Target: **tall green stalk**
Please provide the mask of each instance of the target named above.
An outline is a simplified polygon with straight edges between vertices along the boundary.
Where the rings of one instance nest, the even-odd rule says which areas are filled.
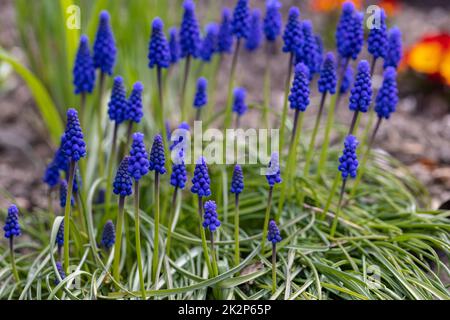
[[[115,161],[116,157],[117,141],[117,135],[119,124],[116,122],[114,122],[113,137],[112,136],[111,148],[107,166],[107,178],[106,183],[105,206],[105,218],[102,220],[107,221],[110,217],[111,198],[112,192],[112,186],[113,168]]]
[[[15,279],[17,283],[20,282],[20,278],[18,273],[15,260],[14,247],[14,240],[13,242],[14,236],[11,236],[9,239],[10,252],[11,264],[12,271]]]
[[[284,96],[282,114],[280,125],[280,145],[279,143],[280,151],[282,152],[284,144],[286,122],[288,110],[288,98],[290,89],[292,74],[294,58],[294,54],[291,52],[289,55],[289,62],[285,85]]]
[[[159,173],[155,170],[154,193],[154,206],[155,210],[154,223],[154,248],[152,260],[152,281],[156,288],[159,276],[157,271],[158,267],[159,257],[159,241],[160,207],[160,202],[159,195],[160,197],[159,186]]]
[[[125,197],[123,196],[119,196],[118,209],[116,228],[116,239],[114,253],[113,271],[113,275],[114,279],[118,282],[120,282],[120,273],[119,269],[120,263],[121,245],[123,236],[124,209]]]
[[[166,253],[167,257],[170,257],[171,242],[172,230],[172,226],[175,214],[177,202],[178,187],[175,187],[172,199],[171,214],[169,220],[167,237],[166,242]]]
[[[98,147],[98,154],[99,176],[103,178],[104,172],[104,165],[102,145],[103,138],[102,121],[102,99],[104,94],[105,80],[105,73],[101,72],[100,71],[99,84],[99,89],[98,94],[99,92],[97,107],[96,105],[97,115],[97,137],[99,142]]]
[[[276,286],[277,282],[276,277],[276,243],[273,243],[272,246],[272,262],[271,260],[272,266],[272,294],[274,294],[276,290]]]
[[[234,260],[236,266],[240,263],[240,252],[239,233],[239,195],[237,192],[235,195],[235,210],[234,225],[235,251]]]
[[[206,238],[205,229],[204,229],[202,224],[203,210],[203,204],[202,197],[198,196],[198,204],[199,222],[201,238],[202,243],[202,247],[204,255],[205,262],[206,262],[209,275],[214,275],[214,271],[212,267],[208,251],[208,248]]]
[[[162,74],[162,70],[158,65],[157,69],[158,96],[159,94],[159,108],[157,108],[157,116],[163,139],[164,142],[167,141],[167,132],[166,127],[164,123],[164,102],[163,98],[164,94],[163,87]],[[169,150],[167,145],[168,144],[164,143],[164,148],[165,158],[168,159],[169,154]]]
[[[264,254],[265,248],[265,244],[267,236],[268,230],[268,226],[270,218],[271,209],[273,193],[273,188],[274,187],[270,186],[268,196],[268,201],[266,209],[264,222],[263,229],[261,244],[261,253]]]
[[[69,166],[69,170],[68,185],[66,199],[64,218],[64,267],[66,274],[68,274],[69,262],[69,238],[70,222],[71,202],[73,190],[73,186],[74,176],[76,168],[76,162],[70,159]]]
[[[146,295],[142,263],[141,249],[140,232],[140,226],[139,203],[139,181],[135,179],[134,186],[135,190],[134,191],[134,202],[135,224],[135,239],[136,245],[137,265],[138,269],[140,286],[142,297],[145,301]]]
[[[230,71],[228,87],[227,98],[227,102],[225,111],[224,126],[225,129],[230,128],[232,120],[232,98],[235,73],[238,61],[239,52],[241,44],[241,39],[239,38],[238,37],[234,52]]]
[[[341,175],[339,174],[337,174],[329,191],[328,196],[322,215],[320,216],[320,220],[324,220],[325,219],[331,205],[332,200],[335,193],[341,180]]]
[[[342,182],[339,198],[338,204],[333,221],[331,227],[330,234],[330,238],[334,238],[334,235],[336,230],[340,212],[342,203],[343,196],[345,191],[345,187],[347,179],[344,179]]]
[[[187,85],[189,75],[191,60],[191,55],[188,55],[185,60],[184,77],[183,75],[182,89],[180,99],[181,99],[180,103],[181,109],[181,121],[185,121],[187,120],[186,115],[186,105],[185,101],[186,97],[185,98]]]

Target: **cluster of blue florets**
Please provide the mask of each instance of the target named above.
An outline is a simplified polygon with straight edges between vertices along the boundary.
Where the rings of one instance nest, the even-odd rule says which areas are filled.
[[[356,149],[358,145],[358,142],[355,136],[351,135],[348,135],[345,140],[344,145],[343,153],[339,160],[340,164],[338,168],[341,173],[343,180],[347,179],[348,177],[355,178],[357,174],[358,163]]]
[[[221,224],[218,218],[216,203],[214,201],[210,200],[205,202],[204,206],[203,227],[208,230],[208,227],[211,232],[217,231],[216,230]]]

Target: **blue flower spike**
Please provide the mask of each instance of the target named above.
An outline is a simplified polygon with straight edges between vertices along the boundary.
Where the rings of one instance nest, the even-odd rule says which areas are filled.
[[[59,275],[62,281],[63,280],[66,278],[66,274],[65,273],[62,265],[61,262],[57,261],[56,263],[56,267]],[[57,285],[61,282],[60,281],[57,276],[55,279],[55,285]]]
[[[238,40],[242,38],[249,38],[250,20],[250,11],[248,3],[248,0],[238,0],[233,13],[232,24],[231,22],[232,28],[232,32]]]
[[[143,107],[142,96],[144,88],[142,82],[137,82],[133,84],[133,88],[127,101],[127,106],[124,118],[129,121],[136,123],[140,123],[143,116]]]
[[[21,235],[21,228],[19,222],[19,211],[16,205],[13,204],[9,206],[6,219],[5,224],[3,228],[4,232],[4,237],[8,239],[10,239],[14,237],[17,237]]]
[[[297,47],[296,56],[296,62],[298,63],[302,62],[308,67],[309,73],[309,79],[311,80],[315,73],[320,72],[320,65],[318,65],[321,58],[318,45],[317,40],[315,36],[313,31],[313,27],[311,21],[306,20],[301,24],[302,40],[302,45]]]
[[[171,27],[169,30],[169,43],[170,61],[171,65],[175,64],[179,61],[180,57],[180,47],[177,34],[177,30],[176,27]]]
[[[245,46],[248,51],[252,52],[256,50],[260,47],[262,39],[262,34],[263,32],[261,24],[261,11],[258,9],[253,9],[250,16],[250,24],[248,34],[248,36],[245,43]]]
[[[231,185],[230,192],[234,194],[238,195],[243,191],[244,187],[243,172],[241,166],[237,164],[234,168]]]
[[[187,179],[187,173],[185,164],[184,159],[184,152],[182,148],[181,150],[179,150],[177,159],[174,160],[174,163],[172,167],[172,171],[170,180],[170,184],[175,188],[184,189]]]
[[[301,13],[297,7],[291,7],[289,10],[288,21],[285,28],[283,35],[283,39],[284,43],[283,48],[283,52],[294,54],[296,53],[298,47],[302,47],[302,40],[301,23],[299,18]]]
[[[110,24],[110,14],[106,11],[102,11],[100,14],[100,19],[95,40],[93,47],[93,56],[94,68],[99,69],[103,73],[111,76],[113,74],[117,51],[114,36]]]
[[[305,112],[310,102],[309,97],[310,91],[309,86],[310,80],[310,75],[308,67],[302,63],[298,63],[295,68],[295,72],[290,94],[288,98],[290,104],[290,108],[301,112]]]
[[[363,46],[364,38],[363,18],[363,14],[356,11],[354,4],[351,2],[345,2],[342,8],[342,12],[338,24],[335,35],[338,52],[341,58],[348,60],[351,59],[355,60],[359,54]]]
[[[113,86],[111,93],[110,100],[108,104],[108,113],[110,120],[114,122],[118,125],[124,121],[126,114],[128,110],[128,103],[126,95],[126,91],[123,80],[122,76],[115,76]]]
[[[195,13],[195,3],[191,0],[185,0],[183,5],[184,9],[184,12],[179,33],[179,40],[181,52],[181,57],[184,58],[190,56],[197,58],[200,44],[200,31],[198,22]]]
[[[130,196],[132,193],[132,179],[128,171],[129,161],[129,156],[125,156],[121,162],[117,171],[113,184],[113,190],[114,194],[115,194],[122,197]]]
[[[282,238],[279,230],[274,220],[271,220],[269,223],[268,229],[267,240],[273,244],[274,245],[280,242],[281,242]]]
[[[400,29],[395,26],[389,30],[388,39],[388,43],[386,55],[384,62],[384,68],[393,67],[397,69],[402,57],[402,35]]]
[[[343,77],[340,88],[340,94],[342,95],[348,92],[352,85],[353,85],[354,77],[352,65],[351,67],[349,64],[344,72]]]
[[[128,163],[128,172],[134,180],[139,181],[142,177],[148,173],[149,169],[149,165],[148,156],[144,142],[144,136],[141,132],[137,132],[133,134],[133,140],[130,152],[130,155]]]
[[[206,25],[205,30],[206,35],[201,43],[200,48],[199,55],[202,61],[207,62],[211,62],[212,58],[214,54],[217,51],[218,39],[219,26],[215,23],[210,23]]]
[[[210,184],[210,180],[207,166],[206,161],[204,157],[200,157],[195,166],[194,173],[192,180],[191,192],[198,195],[200,197],[208,197],[211,195]]]
[[[281,33],[282,21],[282,17],[280,12],[281,4],[278,0],[266,0],[266,13],[264,18],[263,27],[266,40],[270,42],[274,42]]]
[[[205,229],[209,229],[212,233],[216,231],[218,227],[220,227],[221,223],[218,218],[216,202],[209,200],[205,202],[204,207],[204,211],[203,222],[202,224]]]
[[[336,61],[333,52],[328,52],[323,63],[318,82],[318,88],[320,93],[325,94],[325,93],[334,94],[336,93],[336,86],[337,82],[336,69]]]
[[[193,106],[198,109],[204,107],[208,102],[207,89],[208,91],[208,82],[206,78],[202,77],[200,77],[197,82],[197,86],[195,95],[194,100]]]
[[[101,246],[107,250],[108,250],[114,246],[116,237],[114,223],[110,220],[108,220],[105,224],[103,229],[101,242]]]
[[[339,165],[338,169],[341,173],[342,179],[345,180],[349,177],[355,178],[357,174],[358,163],[356,150],[359,143],[356,138],[356,137],[352,135],[348,135],[345,140],[344,147],[342,155],[339,159]]]
[[[364,112],[363,113],[367,112],[371,102],[372,96],[372,88],[370,71],[370,67],[369,63],[365,60],[361,60],[358,65],[358,70],[354,84],[350,94],[350,100],[349,109],[352,111]]]
[[[151,150],[149,160],[149,170],[159,174],[165,174],[166,170],[165,167],[165,163],[164,146],[162,136],[158,133],[154,138],[153,144]]]
[[[266,175],[266,178],[270,188],[273,188],[274,185],[282,182],[281,174],[280,173],[279,156],[277,152],[273,152],[271,156],[271,159],[269,163]]]
[[[238,116],[239,117],[243,116],[246,112],[248,108],[246,102],[245,103],[246,95],[246,90],[243,88],[239,87],[234,90],[233,110]]]
[[[169,44],[164,33],[164,24],[160,17],[156,17],[152,23],[152,31],[148,51],[148,58],[149,62],[148,65],[150,69],[155,67],[162,68],[168,68],[170,64],[170,51]]]
[[[389,119],[392,113],[396,111],[396,106],[399,100],[398,95],[396,76],[397,75],[396,70],[392,67],[387,67],[384,72],[384,76],[382,85],[378,92],[376,99],[375,106],[375,110],[379,118]]]
[[[379,19],[375,19],[375,22],[372,27],[369,31],[367,42],[369,52],[372,56],[375,61],[380,58],[385,59],[387,53],[388,45],[388,39],[386,23],[386,16],[385,11],[382,9],[378,11],[379,13]]]
[[[217,44],[217,49],[220,54],[224,54],[231,53],[233,44],[233,37],[231,23],[231,11],[227,8],[222,9],[222,18],[221,23],[219,28]]]
[[[84,141],[84,138],[79,120],[77,111],[74,109],[69,109],[67,112],[67,123],[63,140],[62,151],[67,158],[71,161],[77,162],[82,158],[86,156],[86,145]]]
[[[89,41],[87,35],[81,35],[80,41],[77,53],[74,64],[73,71],[73,83],[75,87],[74,93],[79,94],[92,93],[95,85],[95,80],[96,78],[94,65],[89,46]]]

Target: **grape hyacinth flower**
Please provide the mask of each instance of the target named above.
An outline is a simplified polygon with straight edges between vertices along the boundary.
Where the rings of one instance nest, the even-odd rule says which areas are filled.
[[[12,204],[8,207],[7,217],[6,218],[5,224],[3,228],[4,232],[4,237],[9,240],[10,251],[11,265],[12,271],[16,281],[17,282],[21,281],[16,267],[14,249],[14,237],[17,237],[21,235],[21,229],[19,221],[19,210],[16,205]]]
[[[268,228],[267,240],[272,243],[272,294],[274,294],[276,290],[276,247],[277,243],[281,242],[282,238],[280,234],[280,232],[274,220],[270,220]]]
[[[142,82],[138,81],[133,84],[132,90],[127,100],[127,107],[124,116],[124,120],[128,121],[126,145],[126,150],[128,147],[131,142],[133,127],[134,123],[139,124],[143,116],[143,102],[142,97],[144,88]],[[123,152],[120,153],[123,154]]]
[[[266,40],[270,42],[274,42],[281,32],[282,22],[282,17],[280,12],[281,4],[278,0],[266,0],[266,14],[264,18],[264,22],[263,24],[264,28],[264,32]]]
[[[114,246],[115,242],[115,238],[116,238],[114,225],[112,221],[108,220],[105,224],[103,229],[101,242],[101,246],[107,250],[107,251]]]
[[[305,177],[309,175],[309,171],[310,165],[312,159],[315,146],[315,142],[323,111],[327,95],[327,94],[334,95],[336,92],[337,79],[336,72],[336,63],[334,54],[332,52],[328,52],[325,57],[325,59],[321,68],[320,76],[318,82],[318,90],[321,94],[321,99],[319,107],[309,145],[304,168],[304,175]]]
[[[211,230],[209,231],[211,232],[215,232],[218,227],[220,227],[221,224],[218,218],[217,209],[215,202],[211,200],[205,202],[204,206],[205,212],[204,210],[203,223],[203,228]]]
[[[291,136],[290,149],[292,152],[292,147],[297,145],[298,137],[301,130],[301,120],[299,125],[299,116],[300,112],[305,112],[310,102],[309,98],[310,90],[309,91],[310,73],[308,67],[302,63],[298,63],[295,68],[295,73],[294,78],[291,89],[288,99],[290,103],[290,108],[295,110],[293,130]]]
[[[241,166],[237,164],[234,168],[231,185],[230,192],[235,194],[235,216],[234,220],[235,224],[235,234],[234,232],[235,240],[235,265],[238,265],[240,261],[239,238],[239,196],[241,192],[242,192],[244,188],[243,173]]]
[[[100,19],[95,40],[93,47],[93,61],[95,69],[100,69],[102,75],[103,74],[112,75],[115,63],[117,49],[113,33],[110,24],[110,14],[106,11],[102,11],[100,14]]]
[[[124,217],[124,211],[125,197],[132,195],[132,179],[128,171],[129,161],[129,155],[123,158],[120,164],[115,177],[113,185],[113,193],[119,196],[117,219],[117,240],[115,243],[114,257],[113,270],[113,275],[116,280],[120,280],[120,273],[119,269],[121,248],[122,237],[123,231],[122,232]]]
[[[353,70],[352,66],[349,65],[344,72],[340,88],[339,89],[340,96],[348,92],[353,83],[353,79],[354,75],[353,74]]]
[[[59,184],[60,188],[59,190],[60,192],[60,206],[61,208],[65,208],[67,199],[68,185],[66,180],[60,180]],[[74,206],[74,199],[75,198],[71,197],[71,206]]]
[[[345,59],[346,61],[343,65],[347,65],[349,59],[356,59],[362,48],[364,39],[363,18],[363,14],[356,11],[354,4],[350,2],[345,2],[342,7],[342,12],[338,24],[335,35],[337,47],[340,57]]]
[[[62,139],[62,144],[61,149],[64,155],[68,158],[69,164],[68,173],[69,171],[68,177],[67,200],[65,204],[64,219],[64,267],[67,269],[69,265],[69,226],[71,206],[72,201],[73,185],[77,162],[82,158],[86,156],[86,145],[84,141],[84,138],[79,120],[77,111],[73,109],[69,109],[67,112],[67,123],[64,135]]]
[[[342,155],[339,159],[339,163],[338,169],[341,173],[342,180],[342,184],[339,198],[338,205],[332,224],[330,232],[330,237],[334,237],[338,221],[339,214],[347,180],[349,177],[354,178],[357,176],[358,163],[356,150],[359,143],[356,138],[356,137],[350,134],[346,138],[344,142],[344,147]]]
[[[190,128],[188,123],[186,122],[182,122],[178,127],[176,131],[175,131],[171,134],[171,141],[173,141],[173,143],[169,148],[170,151],[173,151],[177,146],[177,150],[185,149],[187,146],[187,142],[186,141],[188,137]],[[175,138],[174,134],[176,132],[176,136]]]
[[[355,129],[356,122],[359,112],[367,112],[371,102],[372,94],[372,86],[371,81],[370,68],[369,63],[365,60],[361,60],[358,65],[358,70],[354,84],[350,94],[349,105],[349,109],[354,112],[353,120],[350,127],[349,134],[353,133]]]
[[[384,68],[393,67],[397,69],[402,57],[402,37],[400,29],[395,26],[389,30],[388,39],[388,45],[386,55],[384,61]]]
[[[51,191],[59,182],[60,178],[60,174],[59,169],[53,159],[49,164],[48,164],[43,177],[43,182],[47,184],[49,187],[49,195]]]
[[[199,56],[202,61],[206,62],[210,62],[212,58],[214,53],[217,51],[218,35],[219,29],[217,24],[215,23],[210,23],[206,25],[205,30],[206,35],[201,43],[199,50]]]
[[[317,41],[313,32],[313,29],[311,21],[307,20],[302,23],[301,27],[302,37],[303,39],[302,46],[297,47],[296,56],[296,63],[302,62],[308,67],[310,80],[313,78],[314,74],[320,71],[320,66],[317,66],[317,62],[320,57],[317,56],[320,54],[317,44]]]
[[[250,21],[248,33],[248,37],[246,39],[245,46],[247,50],[251,52],[254,51],[259,48],[262,40],[261,14],[261,11],[258,9],[253,9],[250,16]]]
[[[58,255],[59,261],[61,257],[61,251],[63,247],[64,243],[64,223],[63,218],[60,223],[56,237],[55,242],[57,245],[57,249]]]
[[[379,13],[379,25],[373,25],[369,32],[367,42],[369,52],[372,56],[371,75],[373,75],[375,67],[376,61],[380,58],[385,59],[386,57],[388,45],[386,21],[386,16],[385,11],[382,9],[378,11]]]
[[[177,63],[180,58],[180,48],[177,35],[177,31],[176,27],[171,27],[169,30],[169,40],[170,64],[172,65]]]
[[[125,116],[128,108],[127,104],[126,91],[123,80],[122,76],[115,76],[114,81],[111,93],[110,100],[108,104],[108,114],[111,121],[115,122],[115,127],[121,123],[125,120]]]
[[[92,93],[95,83],[95,70],[92,56],[91,56],[88,37],[85,35],[81,35],[80,41],[77,53],[75,59],[73,70],[73,83],[75,87],[74,94],[81,94]]]
[[[283,36],[284,43],[283,48],[283,52],[289,53],[289,62],[286,77],[284,89],[283,107],[282,112],[280,127],[280,142],[279,144],[282,149],[284,142],[284,138],[285,134],[286,122],[288,111],[288,99],[291,82],[292,74],[292,70],[294,66],[294,60],[297,50],[297,48],[301,48],[303,46],[303,42],[301,26],[302,25],[299,19],[300,13],[299,9],[296,7],[291,7],[289,10],[288,22],[287,22]]]
[[[65,273],[62,265],[61,262],[57,261],[56,264],[56,270],[59,276],[59,278],[58,279],[58,275],[55,279],[55,285],[58,285],[60,282],[60,278],[59,280],[60,277],[62,281],[63,280],[66,278],[66,273]]]
[[[246,97],[246,90],[243,88],[236,88],[234,91],[233,110],[236,114],[236,120],[235,127],[237,128],[239,127],[240,117],[244,115],[248,109],[247,105],[245,101]]]
[[[196,108],[197,111],[195,120],[199,122],[201,114],[201,110],[208,102],[208,82],[205,77],[200,77],[197,82],[197,86],[193,104],[194,108]]]
[[[146,296],[141,256],[140,227],[139,202],[139,180],[149,172],[149,163],[148,156],[144,142],[144,135],[139,132],[133,133],[133,140],[128,161],[128,168],[127,170],[129,174],[134,180],[134,203],[135,225],[135,235],[136,247],[137,261],[139,276],[140,287],[143,300]]]
[[[169,45],[163,30],[164,26],[163,22],[160,17],[156,17],[152,23],[152,31],[148,49],[148,58],[149,62],[148,65],[150,69],[155,67],[160,68],[168,68],[170,64],[170,52]]]
[[[266,174],[266,179],[269,185],[268,202],[266,209],[265,217],[263,226],[263,230],[261,246],[261,252],[264,253],[265,247],[265,240],[267,236],[269,222],[270,218],[273,192],[273,188],[276,184],[280,184],[282,181],[280,170],[279,156],[277,152],[273,152],[271,155],[271,159],[268,166]]]
[[[152,269],[152,278],[154,283],[157,283],[159,275],[157,273],[158,262],[159,256],[158,257],[159,245],[159,231],[160,209],[160,192],[159,188],[160,180],[159,174],[165,174],[166,170],[164,166],[165,166],[165,161],[163,139],[159,134],[155,136],[153,144],[151,149],[149,165],[149,170],[155,172],[154,187],[154,204],[155,212],[154,221],[155,225],[154,232],[154,247]]]
[[[238,41],[242,38],[248,38],[249,34],[250,24],[249,11],[248,0],[238,0],[233,13],[233,17],[231,25],[232,25],[232,33],[237,37]]]
[[[217,51],[221,54],[231,53],[233,44],[233,37],[231,25],[231,11],[227,8],[222,9],[222,18],[218,33],[217,46]]]

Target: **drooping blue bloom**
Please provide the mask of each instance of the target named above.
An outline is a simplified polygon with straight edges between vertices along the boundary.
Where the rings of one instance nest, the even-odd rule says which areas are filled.
[[[346,70],[345,70],[341,84],[340,90],[340,94],[344,94],[348,92],[353,83],[353,79],[354,75],[353,74],[353,70],[352,66],[348,65]]]
[[[271,220],[269,223],[267,238],[267,240],[273,244],[275,244],[279,242],[281,242],[282,238],[280,234],[280,232],[274,220]]]
[[[162,136],[158,133],[154,138],[150,154],[149,163],[149,170],[151,171],[155,171],[155,173],[164,174],[165,174],[166,170],[164,166],[165,166],[165,162],[164,147]]]
[[[110,17],[108,11],[102,11],[100,14],[100,19],[95,40],[93,47],[93,57],[94,67],[101,70],[104,74],[112,75],[115,63],[116,55],[117,50],[113,33],[110,24]]]
[[[276,184],[278,184],[282,182],[282,181],[279,162],[279,156],[277,152],[273,152],[271,156],[271,160],[270,160],[266,174],[266,178],[268,183],[270,187],[272,187]]]
[[[389,119],[391,114],[396,111],[396,106],[398,102],[398,93],[396,77],[396,70],[392,67],[387,67],[384,72],[384,77],[382,85],[376,97],[375,110],[380,118]]]
[[[201,59],[202,60],[206,62],[210,62],[214,53],[217,51],[218,38],[218,34],[219,30],[218,25],[215,23],[210,23],[206,25],[205,30],[206,35],[201,43],[200,48],[199,55]]]
[[[178,158],[174,159],[174,163],[172,166],[172,171],[170,180],[170,184],[175,187],[177,188],[184,189],[187,179],[187,175],[186,168],[184,160],[184,152],[182,148],[178,153]]]
[[[87,35],[82,35],[80,39],[80,43],[75,60],[73,70],[73,83],[75,87],[74,94],[86,93],[92,93],[94,88],[96,75],[92,56],[91,55],[89,47],[89,41]]]
[[[261,11],[259,9],[255,9],[251,11],[250,21],[250,25],[247,38],[245,44],[246,49],[250,51],[254,51],[260,47],[261,42],[262,38],[261,15]]]
[[[205,202],[204,207],[204,214],[203,218],[204,218],[202,226],[206,229],[210,228],[208,229],[212,232],[216,231],[216,230],[221,224],[218,218],[217,209],[215,201],[209,200]]]
[[[247,38],[249,35],[250,22],[249,11],[248,0],[238,0],[233,13],[233,17],[231,25],[232,25],[232,32],[238,39],[243,38]]]
[[[343,3],[342,11],[335,35],[338,52],[341,57],[347,59],[356,59],[362,48],[364,39],[363,18],[363,14],[355,10],[354,4],[350,2]]]
[[[44,174],[43,181],[45,183],[51,188],[55,187],[58,184],[60,176],[59,168],[58,167],[53,160],[48,165],[46,169]]]
[[[86,156],[86,146],[83,135],[77,112],[75,109],[69,109],[67,112],[67,123],[64,135],[62,139],[63,144],[61,149],[65,156],[71,161],[78,161],[82,158]]]
[[[352,89],[350,95],[350,102],[349,106],[350,110],[354,111],[367,112],[371,102],[372,94],[372,88],[369,63],[365,60],[361,60],[358,65],[358,72]]]
[[[63,171],[67,172],[69,167],[69,162],[68,158],[62,150],[62,148],[64,145],[65,139],[64,134],[63,134],[60,139],[60,146],[56,151],[54,156],[53,161],[58,168]]]
[[[65,273],[62,265],[61,262],[57,261],[56,263],[56,267],[60,277],[63,281],[66,278],[66,274]],[[54,282],[56,286],[57,285],[60,283],[59,279],[56,277]]]
[[[239,88],[234,89],[233,112],[237,113],[238,116],[241,116],[245,114],[248,108],[245,101],[246,97],[246,90],[243,88],[239,87]]]
[[[239,194],[243,191],[244,187],[243,173],[242,169],[240,165],[236,165],[234,168],[231,185],[230,192],[235,194]]]
[[[197,89],[195,94],[193,106],[196,108],[200,108],[206,105],[208,101],[207,96],[208,81],[204,77],[200,77],[197,82]]]
[[[321,71],[319,80],[318,81],[318,89],[320,93],[325,93],[334,94],[336,91],[336,85],[337,81],[336,72],[336,63],[334,55],[332,52],[328,52],[326,55]]]
[[[143,84],[140,82],[136,82],[133,86],[131,93],[127,101],[127,106],[126,111],[124,116],[124,120],[132,121],[139,124],[143,116],[143,101],[142,103]]]
[[[101,246],[108,250],[112,247],[114,246],[116,237],[114,223],[110,220],[108,220],[105,224],[103,229],[101,242]]]
[[[297,50],[297,48],[302,46],[303,39],[302,41],[301,23],[299,19],[300,15],[300,10],[296,7],[291,7],[289,11],[288,21],[285,28],[283,36],[284,44],[283,48],[283,52],[289,52],[295,54]]]
[[[4,232],[5,232],[4,236],[5,238],[9,238],[16,237],[21,235],[21,228],[19,222],[19,211],[16,205],[12,204],[8,207],[8,211],[4,227],[3,228]]]
[[[178,140],[174,140],[172,145],[168,148],[171,152],[176,146],[184,141],[184,144],[180,146],[180,149],[184,149],[186,146],[186,140],[189,133],[190,128],[188,123],[187,122],[183,122],[178,126],[177,130],[179,130],[177,136],[178,136]]]
[[[196,164],[193,177],[192,182],[191,192],[198,195],[200,197],[209,197],[211,194],[210,185],[210,181],[207,164],[204,158],[200,157]]]
[[[395,26],[389,30],[388,41],[388,46],[386,56],[384,62],[384,69],[390,66],[397,69],[399,63],[402,57],[402,37],[400,29]]]
[[[161,68],[168,68],[170,64],[170,51],[168,42],[164,33],[164,25],[162,20],[158,16],[153,20],[152,27],[152,31],[148,49],[148,58],[149,62],[148,64],[149,68],[154,68],[155,66]]]
[[[348,135],[345,140],[344,145],[343,153],[339,160],[340,164],[338,169],[341,173],[343,180],[347,179],[348,177],[355,178],[357,174],[358,163],[356,149],[358,145],[358,142],[355,136],[351,135]]]
[[[180,57],[180,46],[178,40],[176,27],[171,27],[169,30],[169,43],[170,59],[170,63],[175,65],[178,61]]]
[[[232,48],[233,44],[233,37],[231,23],[231,11],[227,8],[222,9],[222,20],[219,28],[217,46],[217,51],[222,54],[225,53],[231,53]]]
[[[137,132],[133,134],[133,140],[130,152],[130,156],[128,160],[128,172],[131,177],[137,181],[141,179],[144,175],[148,174],[149,166],[148,156],[144,142],[144,136],[141,132]]]
[[[281,14],[279,10],[281,7],[281,3],[277,0],[266,0],[266,14],[264,20],[264,30],[265,36],[267,40],[272,42],[276,40],[276,38],[280,35],[281,31],[282,23],[282,18]]]
[[[296,57],[296,63],[302,62],[308,67],[309,73],[308,75],[310,80],[311,80],[314,74],[320,72],[320,66],[317,66],[318,60],[320,59],[318,50],[317,41],[313,32],[312,21],[306,20],[301,24],[302,40],[303,38],[302,46],[297,46]]]
[[[309,88],[309,71],[307,66],[302,63],[298,63],[295,68],[295,73],[293,83],[291,87],[291,91],[288,99],[290,103],[290,108],[298,110],[304,112],[308,106],[310,101],[309,100],[310,89]]]
[[[191,0],[185,0],[183,5],[184,9],[183,17],[179,33],[179,37],[181,53],[181,57],[193,56],[195,59],[198,55],[198,50],[200,43],[200,32],[198,22],[195,15],[195,3]]]
[[[125,197],[126,196],[130,196],[132,193],[132,179],[128,171],[129,161],[129,156],[125,156],[121,162],[117,171],[116,174],[113,184],[113,190],[114,194]]]
[[[68,191],[68,184],[66,180],[62,179],[61,179],[59,183],[60,189],[59,187],[60,197],[60,207],[63,208],[66,206],[67,195]],[[75,197],[71,196],[71,206],[74,206],[74,198]]]
[[[369,53],[372,54],[373,58],[376,59],[381,58],[385,58],[386,56],[388,45],[386,21],[386,16],[385,11],[382,9],[378,11],[380,13],[379,18],[379,25],[373,25],[369,32],[367,41],[368,49]]]
[[[126,90],[123,82],[123,78],[120,76],[115,76],[113,86],[111,93],[110,100],[108,104],[108,114],[111,121],[115,121],[118,126],[121,123],[125,120],[125,116],[127,112],[128,107],[127,103]]]
[[[64,219],[62,219],[60,224],[58,230],[56,237],[55,242],[60,250],[63,247],[64,243]]]

